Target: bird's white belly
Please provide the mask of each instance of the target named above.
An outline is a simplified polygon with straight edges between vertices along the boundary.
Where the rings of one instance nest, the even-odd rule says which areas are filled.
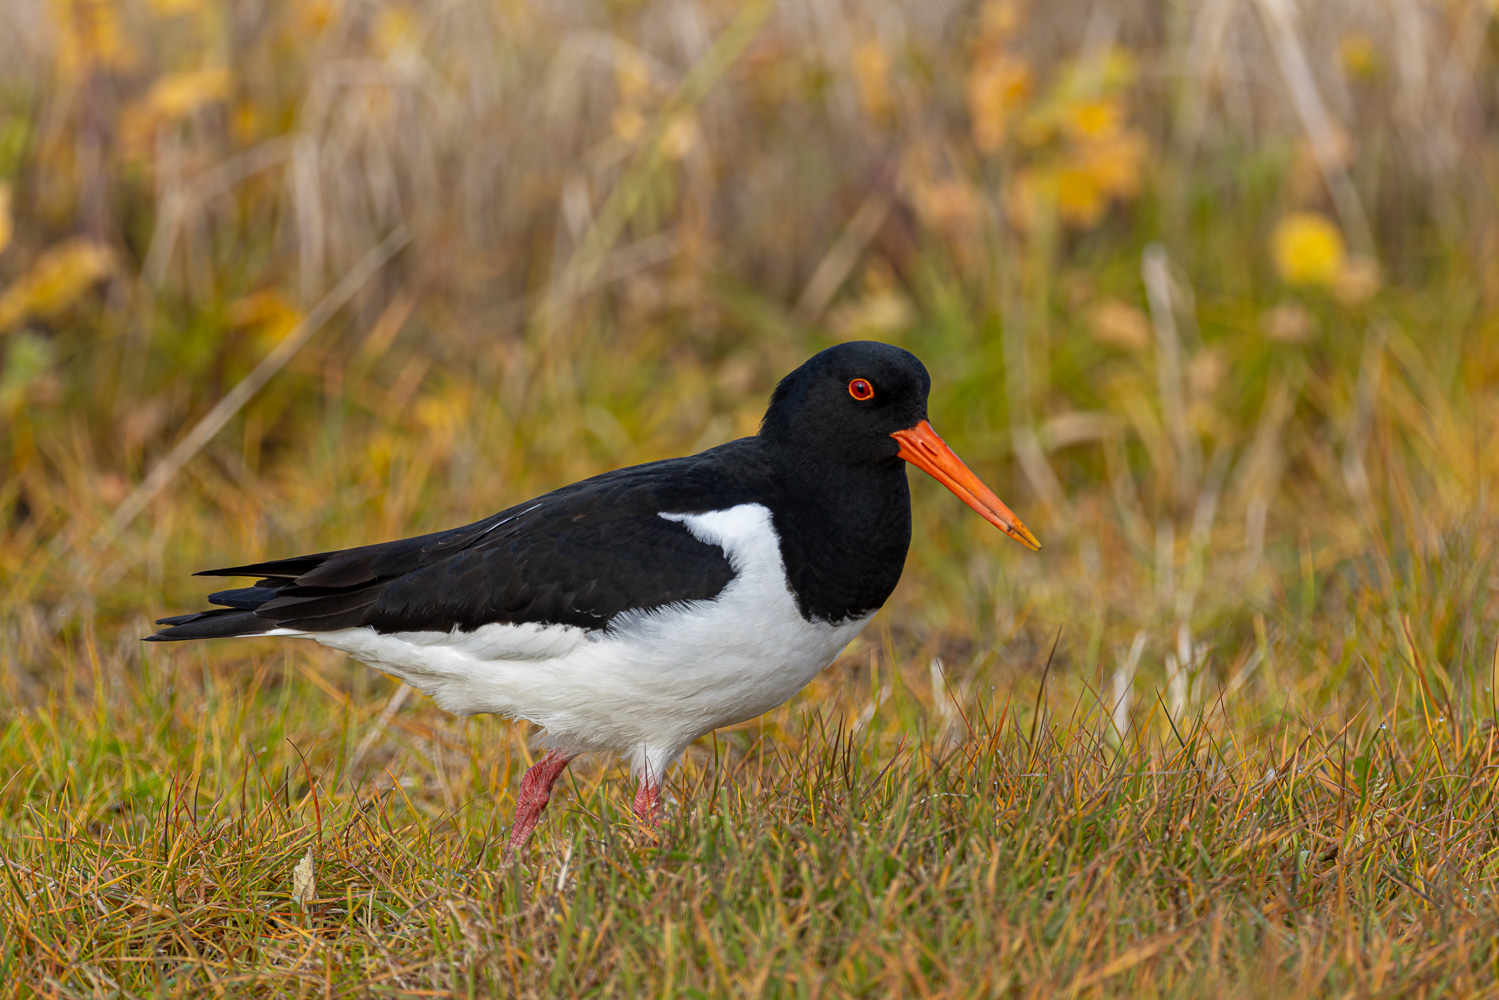
[[[726,510],[692,515],[662,514],[685,524],[699,540],[722,547],[737,575],[716,598],[619,615],[605,632],[590,632],[567,625],[491,624],[472,631],[379,634],[367,627],[308,636],[408,681],[457,714],[495,713],[527,719],[545,728],[549,743],[573,751],[605,750],[626,753],[657,774],[693,740],[717,727],[754,717],[786,701],[826,667],[867,622],[867,617],[835,625],[804,620],[789,588],[770,514],[762,504],[744,504]]]

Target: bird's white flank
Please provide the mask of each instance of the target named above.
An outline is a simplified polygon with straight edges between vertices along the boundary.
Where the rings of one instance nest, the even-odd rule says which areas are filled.
[[[496,713],[528,720],[544,728],[547,743],[566,752],[610,751],[629,756],[636,772],[658,779],[691,741],[715,728],[755,717],[787,700],[830,663],[867,623],[867,617],[835,625],[804,620],[790,591],[770,510],[754,503],[698,514],[661,513],[661,517],[682,523],[698,540],[722,548],[736,575],[716,598],[621,613],[606,631],[592,633],[567,625],[491,624],[472,631],[430,631],[381,634],[368,627],[305,635],[407,681],[456,714]]]

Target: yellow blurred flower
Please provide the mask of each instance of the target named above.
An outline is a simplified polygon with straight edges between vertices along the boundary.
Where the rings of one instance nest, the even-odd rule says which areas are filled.
[[[1082,170],[1086,171],[1102,192],[1111,197],[1125,199],[1134,197],[1139,192],[1147,150],[1146,136],[1135,130],[1126,130],[1083,145],[1075,153],[1075,161]]]
[[[1084,228],[1092,226],[1101,218],[1107,205],[1107,200],[1093,173],[1083,166],[1072,164],[1066,164],[1056,171],[1052,183],[1057,214],[1066,223]]]
[[[1071,62],[1059,69],[1043,96],[1031,101],[1029,67],[1002,52],[984,54],[969,78],[969,102],[975,142],[983,152],[993,152],[1013,138],[1018,166],[1005,187],[1005,210],[1021,230],[1033,230],[1052,220],[1074,228],[1089,228],[1103,220],[1112,202],[1128,200],[1138,195],[1149,149],[1145,133],[1129,125],[1125,89],[1135,78],[1134,59],[1124,50],[1111,49],[1093,58]]]
[[[427,393],[418,399],[411,410],[417,424],[424,429],[424,446],[433,452],[438,461],[444,459],[466,427],[472,423],[474,406],[472,394],[466,386],[459,384],[448,384],[439,391]]]
[[[1118,45],[1088,58],[1070,60],[1059,66],[1051,89],[1053,102],[1064,105],[1079,106],[1108,99],[1133,86],[1138,76],[1134,54]]]
[[[231,80],[227,70],[220,66],[192,71],[167,74],[158,79],[143,97],[133,102],[120,115],[119,148],[122,156],[127,159],[147,160],[151,155],[157,130],[165,123],[188,117],[204,106],[226,99],[231,88]]]
[[[153,84],[146,98],[147,107],[158,117],[168,119],[186,116],[204,105],[223,99],[229,94],[230,80],[228,72],[221,66],[194,71],[166,74]]]
[[[1351,79],[1365,81],[1374,79],[1379,75],[1380,67],[1378,51],[1373,40],[1368,35],[1361,32],[1357,32],[1344,36],[1340,41],[1338,47],[1338,56],[1344,72]]]
[[[287,335],[303,318],[297,308],[279,292],[273,289],[265,289],[241,297],[230,304],[227,311],[227,318],[230,325],[250,333],[260,350],[268,350]]]
[[[202,14],[207,12],[207,4],[202,0],[148,0],[147,5],[152,12],[159,17],[170,17],[185,14]]]
[[[892,64],[891,56],[878,37],[872,36],[855,45],[851,60],[856,87],[861,103],[867,115],[875,121],[882,122],[888,119],[892,104],[889,81]]]
[[[319,33],[331,23],[336,13],[334,0],[304,0],[304,2],[292,6],[297,21],[293,30],[299,36]],[[296,41],[305,42],[305,37],[298,37]]]
[[[1006,40],[1015,34],[1022,25],[1024,12],[1015,0],[989,0],[981,7],[979,30],[980,36],[987,44]]]
[[[11,241],[13,234],[12,198],[12,189],[8,183],[0,182],[0,254],[4,251]]]
[[[983,152],[995,152],[1003,145],[1012,119],[1018,109],[1022,107],[1030,94],[1032,75],[1029,65],[1023,60],[1000,52],[980,59],[970,72],[967,82],[967,99],[974,142]]]
[[[114,253],[106,246],[80,237],[67,240],[44,251],[24,274],[0,295],[0,330],[8,329],[29,316],[49,317],[58,314],[81,297],[93,284],[110,273],[114,265]]]
[[[269,133],[272,127],[272,122],[269,115],[252,100],[239,101],[233,108],[229,120],[229,126],[234,139],[243,144],[249,144]]]
[[[365,446],[364,455],[364,464],[372,477],[377,481],[386,479],[390,473],[397,447],[395,436],[386,429],[372,433]]]
[[[1064,123],[1069,133],[1076,138],[1084,140],[1096,139],[1112,134],[1119,129],[1122,119],[1122,110],[1117,101],[1106,99],[1083,100],[1069,106],[1064,117]]]
[[[53,0],[50,5],[58,32],[58,68],[62,76],[73,78],[80,77],[87,68],[97,66],[109,69],[126,69],[134,62],[135,54],[123,30],[117,5],[109,0]]]
[[[387,58],[412,50],[416,44],[418,21],[416,10],[404,4],[391,4],[380,9],[374,19],[371,34],[374,49],[380,55]]]
[[[1059,153],[1015,174],[1006,190],[1006,207],[1012,221],[1024,231],[1034,230],[1044,218],[1055,217],[1067,225],[1077,228],[1089,228],[1102,220],[1112,200],[1127,200],[1137,195],[1142,180],[1146,146],[1144,135],[1128,130],[1103,141],[1065,146]]]
[[[1103,60],[1103,75],[1105,85],[1110,88],[1121,88],[1133,85],[1138,76],[1137,60],[1134,53],[1124,47],[1116,45],[1110,48]]]
[[[1344,241],[1338,228],[1323,215],[1313,212],[1295,212],[1284,217],[1277,223],[1270,240],[1271,257],[1276,273],[1286,283],[1295,286],[1315,285],[1330,287],[1335,284],[1343,268],[1346,254]]]
[[[1044,106],[1019,115],[1013,130],[1014,137],[1019,144],[1029,149],[1039,149],[1053,145],[1060,135],[1060,123],[1055,107]]]

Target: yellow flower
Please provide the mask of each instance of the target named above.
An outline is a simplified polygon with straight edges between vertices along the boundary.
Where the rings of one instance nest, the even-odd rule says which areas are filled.
[[[1085,167],[1068,164],[1059,169],[1055,177],[1055,201],[1058,214],[1065,223],[1083,228],[1090,227],[1099,221],[1107,205],[1107,200],[1093,173]]]
[[[151,12],[159,17],[171,17],[183,14],[203,14],[206,10],[206,4],[201,0],[148,0],[147,5]]]
[[[58,31],[58,53],[57,64],[61,75],[67,78],[79,78],[92,66],[115,70],[127,69],[135,60],[136,55],[127,38],[119,14],[118,5],[102,0],[53,0],[51,5],[54,23]]]
[[[1023,104],[1030,92],[1032,77],[1030,67],[1022,60],[999,54],[982,58],[971,71],[967,81],[967,97],[974,142],[983,152],[994,152],[1003,145],[1009,121],[1015,111]]]
[[[1101,56],[1085,60],[1071,60],[1062,65],[1053,88],[1058,98],[1065,101],[1078,101],[1094,99],[1114,94],[1133,85],[1137,75],[1134,56],[1127,50],[1116,46],[1109,49]]]
[[[1074,158],[1078,167],[1088,172],[1093,181],[1103,193],[1110,197],[1125,199],[1133,198],[1139,191],[1147,149],[1147,142],[1143,133],[1135,130],[1126,130],[1080,146]]]
[[[855,46],[851,59],[857,92],[866,113],[873,120],[883,122],[889,117],[892,102],[889,84],[892,60],[890,55],[877,36],[871,37]]]
[[[991,43],[1007,40],[1017,33],[1024,20],[1024,12],[1014,0],[989,0],[983,6],[980,12],[979,34],[982,39]]]
[[[1102,138],[1118,131],[1122,117],[1118,103],[1112,100],[1101,99],[1077,102],[1066,109],[1065,122],[1069,132],[1077,138],[1085,140]]]
[[[12,190],[9,184],[0,181],[0,252],[4,251],[9,244],[13,234],[13,219],[11,211],[12,199]]]
[[[1357,32],[1344,36],[1340,41],[1338,47],[1339,60],[1347,76],[1355,80],[1368,81],[1378,77],[1380,70],[1379,54],[1374,42],[1367,34]]]
[[[305,40],[305,36],[323,31],[332,21],[336,14],[334,0],[307,0],[307,2],[295,5],[291,8],[295,13],[296,20],[293,35],[300,40]]]
[[[230,88],[230,80],[227,70],[220,68],[208,68],[196,71],[167,74],[154,83],[146,99],[147,105],[155,115],[163,119],[171,119],[186,116],[202,106],[226,97]]]
[[[189,117],[203,107],[227,98],[231,87],[231,79],[226,69],[219,67],[163,75],[158,79],[144,96],[125,107],[120,116],[118,150],[123,159],[146,160],[150,158],[157,130],[164,124]]]
[[[1281,279],[1291,285],[1308,285],[1333,286],[1342,272],[1345,258],[1345,246],[1340,231],[1325,217],[1315,212],[1298,212],[1287,215],[1278,222],[1271,236],[1270,247],[1274,268]]]
[[[418,18],[415,10],[404,4],[392,4],[379,10],[374,20],[371,35],[375,51],[386,59],[415,49],[418,25]]]
[[[229,305],[227,318],[231,326],[251,332],[259,350],[268,350],[290,333],[302,318],[295,306],[273,288],[251,293],[236,300]]]
[[[244,144],[249,144],[270,132],[272,124],[268,114],[252,101],[246,100],[238,103],[234,106],[229,118],[229,125],[231,133],[236,140]]]
[[[1106,89],[1117,90],[1131,86],[1137,78],[1137,69],[1135,56],[1129,50],[1119,46],[1113,46],[1107,52],[1102,60],[1101,71],[1102,84]]]
[[[107,246],[82,238],[73,238],[51,247],[40,255],[30,269],[0,295],[0,331],[13,326],[29,315],[48,317],[61,312],[79,298],[96,282],[110,273],[114,264],[113,254]]]

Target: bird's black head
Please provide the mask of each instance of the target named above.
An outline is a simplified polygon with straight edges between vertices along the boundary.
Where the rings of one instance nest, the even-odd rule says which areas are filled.
[[[820,352],[784,378],[775,389],[759,435],[778,452],[782,467],[805,483],[820,483],[824,491],[854,489],[853,480],[887,473],[858,471],[887,468],[893,472],[901,458],[932,475],[983,517],[1026,546],[1036,550],[1040,544],[1012,512],[955,455],[926,420],[930,378],[923,364],[911,353],[890,345],[869,341],[845,343]]]
[[[926,419],[930,378],[923,364],[909,351],[879,342],[859,341],[838,345],[819,352],[780,381],[773,394],[759,433],[762,438],[794,450],[800,457],[822,464],[853,466],[894,463],[901,447],[892,434],[915,427]]]

